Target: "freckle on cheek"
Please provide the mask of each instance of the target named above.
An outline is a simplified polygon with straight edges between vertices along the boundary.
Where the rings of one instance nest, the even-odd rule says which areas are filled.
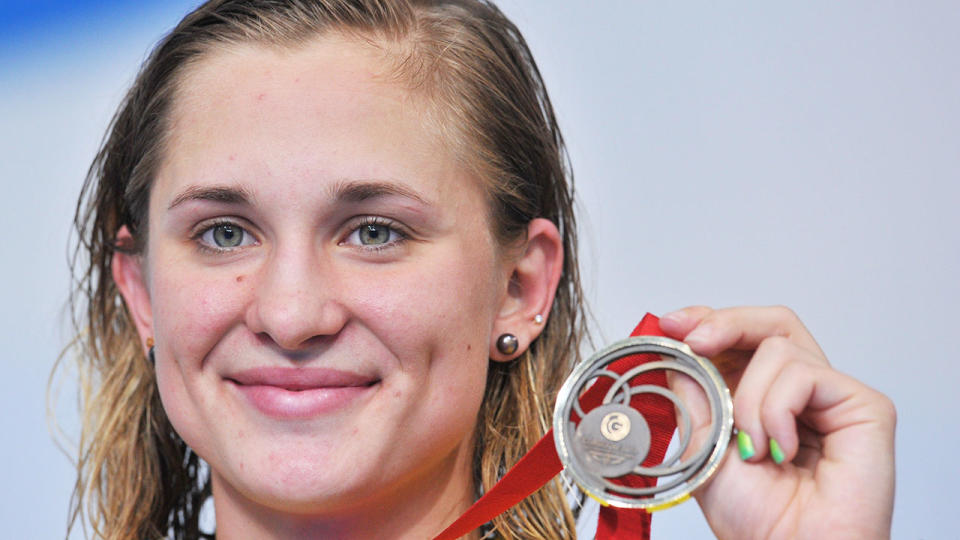
[[[241,282],[244,280],[245,276],[241,275],[240,275],[236,277],[236,282],[240,283]]]
[[[472,350],[472,346],[469,344],[467,344],[466,350],[468,351]]]
[[[399,399],[400,398],[402,397],[402,393],[401,391],[397,391],[394,393],[394,397]]]

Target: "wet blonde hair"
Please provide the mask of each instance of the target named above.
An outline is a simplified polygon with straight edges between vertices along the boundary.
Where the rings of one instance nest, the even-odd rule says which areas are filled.
[[[174,430],[162,409],[151,364],[144,358],[134,326],[111,275],[111,260],[116,250],[140,253],[146,240],[146,217],[151,185],[163,155],[172,104],[185,71],[218,47],[241,43],[293,48],[330,31],[357,38],[380,48],[394,63],[397,77],[431,104],[431,122],[458,157],[486,184],[492,231],[503,248],[522,245],[527,224],[538,216],[553,221],[561,231],[565,253],[563,273],[545,328],[523,355],[511,363],[491,363],[477,426],[474,475],[479,492],[489,489],[548,429],[554,398],[566,374],[579,357],[580,342],[585,333],[572,198],[572,180],[564,144],[539,71],[519,30],[492,4],[483,0],[211,0],[195,10],[155,47],[126,96],[91,167],[79,201],[75,221],[79,240],[72,264],[77,283],[70,300],[75,314],[83,422],[70,527],[80,519],[102,538],[199,538],[201,507],[211,494],[209,472]],[[492,522],[497,531],[509,538],[558,538],[574,536],[574,516],[560,481],[556,480]],[[131,245],[116,245],[116,233],[125,225],[135,238]]]

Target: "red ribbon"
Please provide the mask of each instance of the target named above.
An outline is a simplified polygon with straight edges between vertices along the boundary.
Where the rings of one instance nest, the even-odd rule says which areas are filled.
[[[515,505],[556,476],[563,469],[555,447],[551,429],[530,451],[507,472],[505,476],[459,518],[433,540],[453,540],[469,533]],[[635,394],[630,404],[642,413],[648,423],[651,433],[651,447],[644,465],[651,466],[662,462],[676,426],[673,403],[657,394]],[[649,540],[651,517],[645,510],[631,510],[605,506],[600,509],[596,538],[602,540],[617,538],[634,538]],[[608,378],[601,378],[583,394],[580,400],[582,408],[587,411],[599,405],[613,381]],[[610,364],[607,369],[621,374],[641,364],[659,359],[656,354],[638,354],[622,358]],[[659,326],[659,319],[648,312],[630,335],[664,336]],[[666,377],[663,371],[653,371],[634,378],[635,384],[653,384],[666,387]],[[624,484],[635,487],[653,487],[657,479],[633,475],[624,480]]]

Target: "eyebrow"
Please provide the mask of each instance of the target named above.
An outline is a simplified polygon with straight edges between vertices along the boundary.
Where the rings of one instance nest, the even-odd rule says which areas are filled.
[[[390,196],[398,196],[407,198],[426,206],[430,206],[429,202],[412,189],[398,183],[383,181],[342,181],[335,184],[330,191],[334,201],[346,203],[358,203],[372,199]],[[189,201],[209,201],[227,204],[250,204],[253,199],[252,194],[246,189],[228,186],[192,186],[187,188],[173,199],[167,209],[170,210]]]
[[[167,209],[169,210],[188,201],[210,201],[231,204],[249,204],[253,197],[248,191],[242,188],[223,186],[191,186],[175,197]]]
[[[414,190],[401,184],[385,181],[362,180],[360,181],[341,181],[334,185],[331,190],[334,200],[340,202],[357,203],[376,198],[391,196],[398,196],[410,199],[425,206],[432,206],[429,202]]]

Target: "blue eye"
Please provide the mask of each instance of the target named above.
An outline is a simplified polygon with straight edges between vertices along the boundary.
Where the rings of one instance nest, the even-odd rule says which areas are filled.
[[[234,223],[225,222],[215,224],[204,230],[200,236],[200,241],[207,246],[217,249],[224,250],[228,250],[255,244],[255,238],[246,231],[245,229]]]
[[[351,244],[363,248],[375,249],[388,248],[400,243],[406,239],[406,235],[391,221],[386,221],[382,218],[367,218],[353,229],[345,241],[346,244]]]
[[[379,224],[367,224],[361,226],[358,230],[360,243],[363,245],[381,245],[390,241],[391,233],[391,229],[387,226]]]
[[[243,230],[230,224],[218,225],[212,228],[214,242],[219,247],[231,248],[242,245],[244,234]]]

